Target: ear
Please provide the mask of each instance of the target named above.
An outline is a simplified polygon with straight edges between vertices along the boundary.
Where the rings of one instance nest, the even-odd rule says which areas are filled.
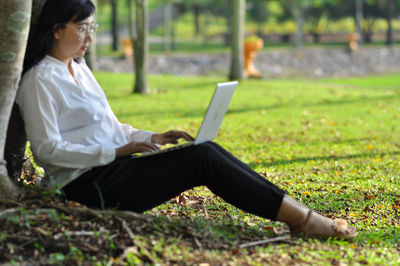
[[[53,28],[53,35],[56,40],[60,39],[61,35],[62,28],[59,27],[59,25],[55,25]]]

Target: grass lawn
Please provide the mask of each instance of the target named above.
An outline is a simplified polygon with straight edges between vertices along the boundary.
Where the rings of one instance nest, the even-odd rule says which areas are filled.
[[[306,205],[328,216],[345,218],[356,227],[359,233],[353,242],[333,240],[321,241],[314,239],[293,239],[271,244],[241,248],[240,244],[285,235],[288,229],[282,224],[259,218],[243,212],[219,199],[205,188],[197,188],[148,212],[157,220],[151,233],[135,234],[136,241],[146,246],[148,251],[147,255],[135,251],[124,259],[131,263],[149,261],[156,263],[187,263],[276,264],[367,264],[400,265],[400,190],[400,167],[399,163],[400,131],[400,75],[340,79],[286,80],[243,80],[236,91],[216,141],[268,179],[288,191],[289,195]],[[118,118],[139,128],[155,131],[174,129],[186,130],[195,135],[216,83],[226,78],[151,76],[149,82],[152,93],[148,95],[131,95],[133,78],[126,74],[95,73],[104,89]]]
[[[84,209],[76,203],[63,201],[53,195],[44,193],[26,195],[17,201],[0,201],[0,265],[121,265],[149,264],[258,265],[400,265],[400,192],[399,163],[400,131],[398,127],[400,120],[400,76],[388,75],[372,77],[340,79],[266,80],[243,80],[236,91],[216,141],[269,180],[288,191],[289,195],[318,212],[333,218],[343,217],[358,229],[358,236],[352,241],[287,238],[288,229],[284,224],[256,217],[227,204],[204,187],[195,188],[139,216],[132,213]],[[223,77],[193,77],[149,76],[151,93],[147,95],[131,95],[133,76],[126,74],[94,73],[105,91],[118,118],[139,128],[155,131],[182,129],[195,135],[216,83],[226,79]],[[254,241],[274,240],[270,243],[254,245]]]

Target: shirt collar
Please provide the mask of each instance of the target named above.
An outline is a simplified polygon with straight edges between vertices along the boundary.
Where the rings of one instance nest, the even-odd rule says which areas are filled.
[[[63,62],[57,59],[56,58],[49,55],[46,55],[43,60],[43,62],[45,62],[59,66],[67,69],[68,71],[68,65],[67,65]],[[72,67],[74,67],[76,63],[73,59],[72,62]]]

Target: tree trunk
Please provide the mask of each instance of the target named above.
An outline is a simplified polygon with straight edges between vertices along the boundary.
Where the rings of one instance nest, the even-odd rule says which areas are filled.
[[[128,8],[129,12],[128,17],[128,24],[129,36],[133,46],[134,41],[136,38],[136,32],[134,26],[135,25],[134,20],[135,20],[133,3],[131,3],[135,0],[127,0]],[[133,47],[132,48],[133,50]]]
[[[97,70],[97,62],[96,43],[96,36],[94,35],[88,51],[87,52],[85,56],[85,60],[88,66],[91,70]],[[97,7],[97,0],[91,0],[96,7]]]
[[[208,44],[208,27],[210,23],[210,14],[209,10],[205,10],[204,13],[204,23],[202,33],[202,40],[203,46],[207,46]]]
[[[231,42],[231,62],[229,78],[231,80],[243,79],[243,37],[244,33],[245,11],[245,0],[232,0],[232,28],[231,37],[232,35]]]
[[[4,155],[7,132],[10,117],[22,70],[23,62],[29,30],[32,6],[32,2],[24,0],[2,0],[0,7],[0,40],[2,40],[0,43],[0,97],[1,101],[0,108],[0,198],[9,198],[14,199],[20,194],[21,190],[8,176]]]
[[[119,33],[118,20],[118,16],[117,12],[118,8],[117,0],[112,0],[111,3],[112,12],[111,17],[111,21],[112,45],[112,50],[114,51],[118,51],[119,47]]]
[[[144,94],[148,92],[147,89],[147,66],[148,44],[147,40],[148,36],[148,19],[147,0],[136,0],[136,27],[137,37],[134,43],[134,52],[135,74],[135,78],[134,93],[140,93]]]
[[[394,6],[394,0],[387,0],[387,21],[388,25],[386,42],[389,46],[393,44],[393,31],[392,22]]]
[[[302,48],[303,44],[303,27],[305,20],[305,10],[301,9],[302,10],[297,10],[295,14],[296,25],[295,42],[296,48]]]
[[[362,27],[363,15],[363,0],[356,0],[356,8],[355,21],[357,33],[359,38],[358,39],[358,44],[360,44],[362,43],[363,35]]]
[[[225,46],[231,46],[232,26],[231,28],[232,22],[232,16],[231,12],[232,8],[232,3],[231,5],[230,0],[225,0],[226,4],[226,11],[224,15],[225,15],[226,25],[226,31],[224,41]]]
[[[200,4],[196,3],[194,3],[193,6],[194,23],[195,29],[195,35],[196,37],[199,36],[201,31],[200,20],[201,7]]]
[[[164,46],[164,52],[168,53],[171,49],[171,31],[172,11],[172,3],[168,3],[163,6],[164,20],[164,40],[163,38]]]

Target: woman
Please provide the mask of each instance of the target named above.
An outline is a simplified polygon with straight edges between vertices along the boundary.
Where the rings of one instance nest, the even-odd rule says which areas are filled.
[[[301,233],[308,236],[350,238],[354,237],[356,231],[343,220],[334,221],[309,210],[286,195],[285,192],[266,180],[217,144],[212,142],[153,156],[135,158],[130,155],[136,153],[157,150],[160,144],[176,143],[179,139],[194,140],[187,132],[172,130],[160,134],[136,129],[126,124],[120,124],[112,111],[103,92],[82,58],[87,50],[97,27],[94,18],[95,6],[88,0],[48,0],[43,8],[36,31],[29,40],[21,85],[16,99],[24,119],[27,133],[36,162],[45,169],[48,177],[44,182],[48,186],[61,188],[67,199],[77,201],[92,207],[113,207],[140,212],[150,209],[195,186],[205,185],[213,192],[232,204],[248,212],[270,219],[285,222],[290,226],[292,233]]]

